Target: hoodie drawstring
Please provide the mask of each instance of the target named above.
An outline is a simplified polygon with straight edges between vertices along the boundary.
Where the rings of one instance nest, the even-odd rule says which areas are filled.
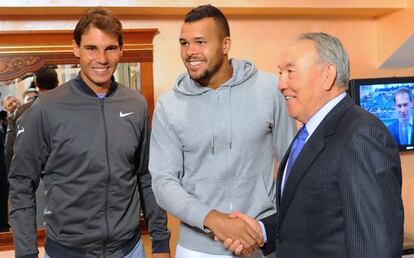
[[[216,103],[212,106],[214,106],[213,113],[210,117],[211,117],[213,121],[212,120],[212,125],[211,146],[211,152],[214,157],[215,145],[215,116],[217,112],[217,110],[216,110],[218,105]],[[215,102],[217,99],[217,93],[213,96],[215,97]],[[211,110],[213,109],[208,109]]]
[[[229,139],[230,137],[229,142],[229,148],[231,151],[232,147],[232,100],[231,102],[232,98],[232,97],[231,93],[232,89],[231,85],[229,85],[229,118],[230,122],[229,120],[230,125],[229,128],[230,132],[229,132],[230,134]]]

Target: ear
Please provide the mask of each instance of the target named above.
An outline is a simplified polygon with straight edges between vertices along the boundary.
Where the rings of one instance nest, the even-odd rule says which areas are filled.
[[[228,36],[224,38],[223,41],[223,54],[228,54],[229,51],[231,46],[231,40],[229,36]]]
[[[327,91],[329,91],[335,84],[336,79],[337,75],[337,69],[335,64],[330,63],[324,68],[323,79],[324,89]]]
[[[74,39],[73,41],[72,39],[72,43],[73,51],[74,55],[79,58],[80,56],[80,51],[79,47]]]

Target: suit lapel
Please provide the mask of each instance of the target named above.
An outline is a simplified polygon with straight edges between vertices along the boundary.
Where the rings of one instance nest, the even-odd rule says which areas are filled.
[[[281,195],[281,184],[284,172],[284,169],[286,165],[288,157],[292,147],[294,140],[295,142],[296,136],[292,141],[289,147],[281,161],[279,165],[277,176],[276,185],[276,204],[279,210],[280,205]]]
[[[283,158],[279,168],[277,180],[278,196],[277,194],[278,219],[279,221],[278,226],[278,230],[283,221],[286,213],[298,187],[302,179],[307,172],[309,168],[323,150],[325,146],[325,139],[329,136],[334,134],[337,126],[342,117],[349,108],[354,104],[350,98],[347,96],[342,100],[329,112],[316,129],[306,143],[298,157],[286,182],[284,188],[283,197],[280,196],[280,188],[284,170],[291,146]]]
[[[286,182],[285,181],[284,191],[281,197],[279,194],[279,226],[283,220],[287,210],[293,198],[297,188],[301,180],[308,170],[308,168],[318,156],[319,153],[323,150],[324,146],[324,139],[323,135],[317,134],[315,136],[316,130],[306,143],[298,157]],[[279,188],[280,190],[280,184],[278,184]],[[279,174],[283,174],[283,171]]]

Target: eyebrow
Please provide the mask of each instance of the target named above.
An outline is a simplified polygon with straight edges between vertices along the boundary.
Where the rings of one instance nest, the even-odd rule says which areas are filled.
[[[105,47],[105,49],[112,48],[120,48],[120,46],[118,45],[113,44],[115,45],[109,45]],[[84,45],[83,47],[88,48],[95,47],[93,48],[98,48],[98,46],[93,44],[87,44],[89,45]]]
[[[184,41],[199,40],[208,40],[204,37],[196,37],[194,38],[190,39],[192,40],[187,40],[183,38],[179,38],[179,41]]]

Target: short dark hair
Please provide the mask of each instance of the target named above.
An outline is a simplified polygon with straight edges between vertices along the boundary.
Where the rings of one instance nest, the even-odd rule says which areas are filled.
[[[58,79],[57,72],[53,69],[49,68],[45,68],[35,73],[35,83],[38,88],[45,90],[49,90],[53,89],[58,86]]]
[[[0,120],[4,120],[7,119],[7,111],[3,110],[1,110],[0,113]]]
[[[229,25],[227,19],[221,11],[217,8],[209,4],[210,5],[202,5],[197,7],[193,9],[188,13],[187,14],[184,20],[185,23],[189,23],[201,20],[205,18],[213,18],[216,23],[223,34],[223,37],[227,37],[230,36],[230,32]]]
[[[74,32],[74,39],[77,45],[80,46],[81,38],[85,33],[87,33],[90,27],[94,27],[106,33],[114,36],[118,38],[119,47],[123,47],[123,42],[122,25],[120,21],[108,11],[102,8],[97,7],[97,8],[88,9],[85,14],[81,17],[76,26]]]
[[[397,96],[395,95],[402,94],[408,94],[409,98],[409,100],[412,104],[413,100],[413,97],[410,89],[406,88],[402,88],[398,89],[395,93],[394,98],[394,103],[396,103],[395,97]]]

